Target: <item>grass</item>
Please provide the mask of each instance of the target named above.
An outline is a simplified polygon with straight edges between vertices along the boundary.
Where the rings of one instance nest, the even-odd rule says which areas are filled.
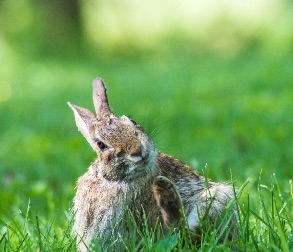
[[[133,251],[226,251],[283,251],[288,252],[293,250],[293,235],[292,228],[293,224],[291,211],[286,206],[287,202],[283,198],[278,190],[278,184],[272,184],[271,190],[259,184],[258,193],[259,198],[258,200],[259,208],[255,209],[251,207],[251,200],[249,194],[237,199],[228,209],[235,203],[239,218],[239,236],[236,240],[229,241],[223,232],[219,232],[216,227],[209,227],[203,230],[200,239],[200,244],[196,244],[192,243],[189,233],[183,230],[164,235],[159,226],[153,231],[148,229],[146,221],[142,230],[138,229],[137,225],[129,213],[129,220],[133,227],[132,232],[126,237],[122,237],[122,247],[118,250]],[[72,217],[69,213],[67,220],[62,228],[56,226],[56,216],[49,220],[43,221],[37,216],[33,219],[29,218],[30,204],[29,202],[26,212],[17,212],[13,215],[9,214],[9,219],[1,220],[2,230],[2,236],[0,240],[0,246],[3,251],[76,251],[76,240],[70,233],[72,221]],[[102,249],[102,238],[93,244],[92,248],[95,251],[117,251],[116,236],[107,249]],[[135,236],[140,236],[140,243],[135,242]],[[248,182],[248,180],[239,191],[243,192]],[[291,196],[293,193],[291,187]]]
[[[11,53],[5,69],[0,69],[1,78],[12,87],[11,99],[0,103],[0,184],[0,248],[4,251],[76,251],[75,239],[70,235],[71,219],[69,214],[76,180],[87,168],[96,156],[76,129],[72,113],[65,102],[69,101],[84,107],[93,108],[91,97],[91,81],[97,76],[102,76],[107,84],[110,104],[117,115],[129,114],[146,129],[160,150],[179,158],[216,181],[233,181],[238,188],[249,178],[251,179],[237,202],[240,219],[240,238],[231,245],[228,241],[215,245],[216,235],[211,229],[204,232],[198,250],[207,251],[215,250],[220,251],[234,250],[245,251],[293,251],[293,245],[293,194],[292,190],[293,144],[293,98],[292,57],[288,55],[281,58],[271,57],[257,50],[246,52],[234,57],[226,57],[212,53],[164,49],[128,57],[122,54],[114,57],[103,54],[92,56],[85,55],[77,59],[47,58],[14,57]],[[177,233],[166,236],[146,230],[140,230],[141,245],[145,251],[189,251],[192,247],[186,233]],[[131,241],[127,241],[125,250],[136,251],[140,248]]]

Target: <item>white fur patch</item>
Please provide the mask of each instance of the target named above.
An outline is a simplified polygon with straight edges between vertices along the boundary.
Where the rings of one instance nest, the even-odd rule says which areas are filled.
[[[189,229],[194,231],[199,225],[199,220],[197,207],[195,206],[191,211],[187,218]]]

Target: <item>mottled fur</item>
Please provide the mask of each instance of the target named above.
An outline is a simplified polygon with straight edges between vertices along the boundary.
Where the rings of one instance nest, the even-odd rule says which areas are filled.
[[[145,212],[150,227],[154,227],[158,221],[167,229],[176,226],[183,218],[181,209],[183,209],[187,219],[189,228],[193,231],[198,231],[200,227],[200,221],[204,216],[208,216],[208,223],[214,223],[217,218],[224,210],[227,204],[231,200],[233,193],[232,186],[208,181],[182,162],[172,157],[156,151],[154,144],[144,132],[142,128],[129,118],[125,116],[119,118],[115,117],[109,106],[105,86],[100,78],[94,80],[93,89],[93,98],[97,116],[85,109],[69,103],[74,112],[78,128],[99,156],[85,174],[78,179],[76,195],[74,201],[75,220],[73,230],[78,236],[79,249],[85,252],[93,239],[97,237],[99,233],[103,235],[105,246],[108,237],[112,234],[115,226],[116,235],[122,235],[125,229],[122,224],[115,225],[121,222],[127,209],[131,210],[140,226],[141,214]]]

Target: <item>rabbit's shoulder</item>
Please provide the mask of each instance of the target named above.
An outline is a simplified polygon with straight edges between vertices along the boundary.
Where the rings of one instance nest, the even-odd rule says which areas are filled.
[[[171,180],[175,182],[179,180],[201,180],[203,179],[201,175],[197,173],[194,169],[190,167],[183,162],[169,155],[159,152],[158,155],[158,159],[157,157],[159,167],[163,176],[165,176]]]

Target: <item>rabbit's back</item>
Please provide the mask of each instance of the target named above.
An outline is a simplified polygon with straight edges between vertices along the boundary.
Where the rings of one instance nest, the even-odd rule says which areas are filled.
[[[158,153],[158,161],[160,169],[162,175],[166,177],[175,184],[182,201],[190,229],[196,230],[198,229],[199,219],[208,214],[210,220],[215,221],[221,213],[225,211],[228,202],[233,199],[233,186],[223,183],[216,183],[206,179],[206,178],[201,175],[181,161],[171,156],[162,153]],[[234,215],[231,219],[235,222]],[[236,223],[231,222],[232,226]]]

